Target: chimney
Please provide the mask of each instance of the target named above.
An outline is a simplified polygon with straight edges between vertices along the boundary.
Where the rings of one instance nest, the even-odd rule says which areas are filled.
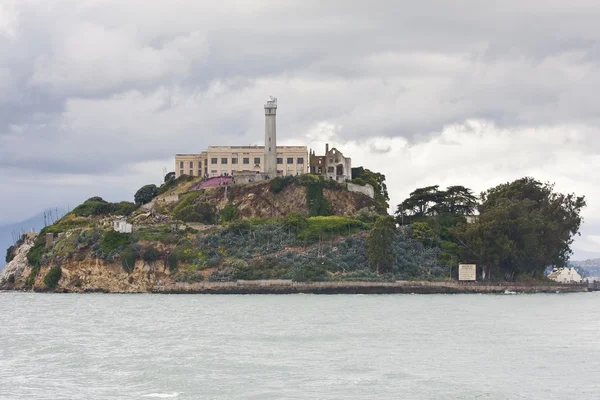
[[[326,143],[326,155],[329,151],[329,145],[330,144]]]

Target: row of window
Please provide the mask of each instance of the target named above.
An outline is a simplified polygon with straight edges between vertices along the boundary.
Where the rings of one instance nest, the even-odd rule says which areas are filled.
[[[225,165],[229,163],[229,158],[221,158],[220,165]],[[296,164],[304,164],[304,158],[299,156],[296,160]],[[255,157],[253,163],[258,165],[262,162],[260,157]],[[288,164],[294,164],[294,158],[289,156],[286,160]],[[215,165],[218,164],[218,158],[214,157],[216,158],[211,158],[211,165]],[[242,162],[246,165],[250,164],[250,158],[243,158]],[[238,164],[238,158],[231,158],[231,164]],[[190,160],[189,164],[189,168],[194,169],[194,162]],[[277,164],[283,164],[283,158],[277,158]],[[179,164],[180,169],[184,169],[184,162],[180,160],[180,166]],[[208,160],[204,160],[206,166]],[[201,164],[201,161],[198,163]]]

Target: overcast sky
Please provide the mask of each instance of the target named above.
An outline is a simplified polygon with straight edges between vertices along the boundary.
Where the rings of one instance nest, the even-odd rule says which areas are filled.
[[[264,134],[263,104],[270,94],[278,98],[278,140],[284,144],[307,145],[322,153],[326,141],[354,159],[352,163],[385,173],[394,207],[417,186],[463,184],[478,192],[494,185],[525,176],[556,182],[557,190],[587,195],[583,236],[576,241],[576,259],[600,251],[600,67],[600,2],[594,0],[421,1],[417,2],[332,0],[222,1],[182,0],[0,0],[0,224],[22,220],[50,206],[74,205],[95,194],[110,200],[131,200],[136,189],[147,183],[160,183],[164,169],[173,170],[173,153],[201,152],[207,146],[260,144]]]

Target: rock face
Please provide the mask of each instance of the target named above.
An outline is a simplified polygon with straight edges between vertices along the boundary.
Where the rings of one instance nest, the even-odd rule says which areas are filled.
[[[33,246],[33,241],[26,238],[23,244],[20,245],[15,251],[15,256],[12,261],[10,261],[0,273],[0,289],[5,288],[12,288],[17,280],[24,275],[25,270],[29,269],[27,258],[27,253]]]

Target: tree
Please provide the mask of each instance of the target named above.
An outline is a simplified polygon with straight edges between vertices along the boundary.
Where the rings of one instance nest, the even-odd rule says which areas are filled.
[[[452,230],[461,248],[461,260],[475,262],[485,268],[488,279],[492,272],[499,273],[506,279],[513,279],[522,274],[541,275],[547,266],[564,266],[572,253],[571,246],[574,237],[578,232],[582,222],[581,211],[586,204],[584,197],[554,192],[554,184],[542,183],[532,178],[526,177],[510,183],[502,184],[483,193],[477,221],[472,224],[461,224]]]
[[[164,183],[169,183],[175,180],[176,178],[175,172],[170,172],[166,174],[164,178]]]
[[[408,198],[398,205],[396,213],[399,217],[405,216],[412,217],[423,217],[435,214],[436,208],[435,206],[443,200],[443,193],[439,191],[439,185],[435,185],[417,189],[411,193]]]
[[[239,212],[237,207],[231,204],[227,204],[219,213],[221,221],[224,222],[230,222],[238,218],[238,216]]]
[[[477,197],[473,194],[471,190],[463,186],[449,186],[446,190],[442,199],[442,204],[441,211],[453,214],[467,215],[471,215],[475,212],[477,205]]]
[[[396,256],[393,245],[395,234],[396,236],[396,225],[392,216],[385,216],[378,218],[367,238],[367,248],[369,264],[378,274],[381,272],[391,272]]]
[[[362,167],[356,167],[351,169],[352,175],[352,181],[361,185],[368,184],[374,187],[375,196],[375,200],[382,210],[384,211],[388,209],[389,195],[385,181],[386,180],[385,175],[371,171]]]
[[[157,186],[153,184],[149,184],[142,187],[136,192],[134,196],[134,200],[136,204],[145,204],[150,202],[154,197],[157,193]]]
[[[423,245],[428,247],[433,245],[435,242],[435,232],[428,223],[424,222],[414,222],[409,226],[411,227],[412,237],[422,243]]]

